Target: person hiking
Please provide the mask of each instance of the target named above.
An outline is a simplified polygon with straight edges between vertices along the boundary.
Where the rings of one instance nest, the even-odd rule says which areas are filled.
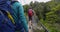
[[[28,11],[29,23],[29,29],[31,29],[32,21],[32,17],[34,14],[34,10],[30,7]]]
[[[16,25],[16,30],[20,32],[28,32],[28,27],[26,19],[24,14],[24,10],[23,7],[20,2],[17,1],[19,0],[11,0],[12,8],[14,12],[13,18],[14,18]]]
[[[14,20],[12,16],[13,14],[13,10],[11,8],[9,0],[0,0],[0,32],[15,32],[15,28],[14,23],[15,25]]]

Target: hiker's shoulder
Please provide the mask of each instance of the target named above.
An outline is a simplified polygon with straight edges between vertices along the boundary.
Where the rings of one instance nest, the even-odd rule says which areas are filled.
[[[12,4],[16,4],[16,5],[21,3],[17,1],[12,1]]]
[[[21,3],[20,2],[16,2],[12,4],[16,6],[17,4],[17,6],[21,6]]]

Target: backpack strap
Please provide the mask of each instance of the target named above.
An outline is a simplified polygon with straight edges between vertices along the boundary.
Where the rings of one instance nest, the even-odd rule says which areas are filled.
[[[3,12],[3,14],[7,16],[12,22],[14,24],[15,24],[14,20],[12,16],[9,11],[5,11],[0,9],[1,12]]]
[[[6,11],[8,18],[13,22],[11,23],[15,24],[15,22],[12,16],[9,11]],[[12,6],[11,1],[7,1],[7,3],[10,7],[12,10]]]
[[[14,20],[11,14],[9,14],[11,13],[7,11],[8,18],[11,20],[13,24],[15,24]]]
[[[8,24],[4,14],[1,10],[0,13],[1,15],[0,16],[2,16],[3,17],[0,22],[3,24],[5,23],[10,27],[12,27]],[[6,22],[4,22],[5,20]],[[3,20],[2,21],[2,19],[3,19]]]

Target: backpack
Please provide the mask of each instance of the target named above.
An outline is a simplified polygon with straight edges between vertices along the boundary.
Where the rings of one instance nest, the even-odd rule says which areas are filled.
[[[28,11],[28,15],[31,16],[33,15],[33,13],[32,9],[29,9]]]
[[[1,3],[0,3],[0,32],[14,32],[15,30],[14,20],[12,16],[13,14],[12,8],[10,7],[9,2],[7,3],[7,2],[4,2],[5,0],[0,0]],[[2,2],[3,1],[3,2]]]

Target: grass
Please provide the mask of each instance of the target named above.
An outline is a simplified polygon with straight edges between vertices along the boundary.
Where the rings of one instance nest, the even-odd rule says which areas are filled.
[[[52,24],[47,22],[47,21],[43,21],[42,18],[38,24],[39,25],[41,21],[43,25],[51,32],[60,32],[60,25],[58,23],[54,23]]]
[[[40,30],[36,29],[36,30],[33,31],[35,32],[44,32],[44,30]]]

